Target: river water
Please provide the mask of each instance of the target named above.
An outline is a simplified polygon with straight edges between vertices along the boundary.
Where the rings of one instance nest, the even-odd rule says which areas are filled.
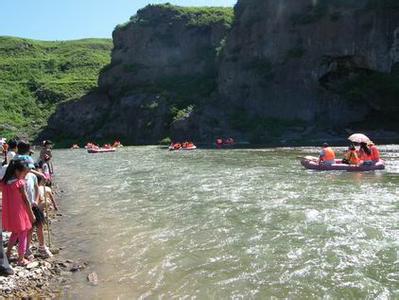
[[[316,148],[286,148],[239,150],[199,150],[195,152],[172,153],[156,147],[126,147],[114,153],[91,155],[82,150],[73,151],[65,150],[55,151],[57,183],[65,191],[61,205],[64,215],[56,231],[56,242],[62,247],[64,256],[86,260],[90,263],[89,268],[74,275],[72,288],[64,297],[84,299],[195,299],[264,299],[272,297],[285,298],[399,298],[399,146],[384,146],[383,155],[387,162],[387,171],[362,173],[306,171],[300,165],[296,156],[318,153]],[[86,276],[92,270],[98,274],[99,285],[95,287],[87,285]]]

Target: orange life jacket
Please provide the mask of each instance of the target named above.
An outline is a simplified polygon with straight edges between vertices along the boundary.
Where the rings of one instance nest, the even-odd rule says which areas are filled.
[[[357,165],[360,163],[360,160],[357,154],[356,150],[351,150],[347,152],[345,156],[346,159],[350,164]]]
[[[327,148],[323,148],[324,154],[325,155],[321,158],[322,160],[323,161],[330,161],[335,160],[336,157],[335,154],[334,150],[330,147],[325,147]]]
[[[361,161],[371,161],[372,159],[372,155],[369,155],[361,149],[358,152],[358,156]]]
[[[371,160],[375,161],[379,161],[380,159],[380,154],[379,150],[375,145],[371,145],[370,147],[371,153]]]

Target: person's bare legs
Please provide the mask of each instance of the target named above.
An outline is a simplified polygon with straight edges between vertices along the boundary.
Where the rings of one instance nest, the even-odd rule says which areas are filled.
[[[39,244],[39,247],[45,247],[44,235],[43,224],[41,223],[37,225],[37,232]]]
[[[11,235],[8,242],[6,253],[7,257],[10,258],[12,249],[16,244],[18,238],[18,234],[14,233],[11,233]]]
[[[19,234],[18,235],[18,243],[19,241],[18,248],[18,260],[17,264],[21,266],[26,266],[29,262],[29,261],[25,259],[26,247],[27,244],[28,230],[17,233]]]
[[[44,237],[44,228],[43,224],[38,224],[37,232],[38,236],[39,244],[39,253],[41,254],[42,258],[48,258],[53,256],[49,248],[46,247]]]
[[[32,239],[34,227],[32,227],[28,232],[27,241],[27,245],[26,247],[27,251],[30,250],[30,247]]]

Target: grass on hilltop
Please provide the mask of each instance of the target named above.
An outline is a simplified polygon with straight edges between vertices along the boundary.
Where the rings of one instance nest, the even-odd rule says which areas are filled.
[[[117,29],[123,29],[122,30],[132,23],[139,24],[143,26],[152,26],[162,22],[166,22],[166,20],[173,21],[181,20],[185,22],[187,27],[208,27],[220,23],[226,26],[230,26],[232,24],[234,16],[234,11],[232,7],[187,7],[177,6],[167,3],[165,4],[161,4],[149,5],[144,8],[139,10],[136,15],[132,16],[129,22],[117,26]],[[164,14],[161,19],[159,13]],[[154,15],[152,11],[158,11]]]
[[[110,55],[112,47],[112,41],[107,39],[87,39],[72,41],[40,41],[11,37],[0,37],[0,136],[10,137],[16,135],[34,137],[42,127],[46,125],[48,119],[58,103],[80,97],[89,91],[96,88],[99,71],[110,62]]]

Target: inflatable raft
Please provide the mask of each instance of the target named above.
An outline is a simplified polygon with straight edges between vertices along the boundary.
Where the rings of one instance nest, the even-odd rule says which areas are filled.
[[[91,148],[86,150],[88,151],[87,152],[92,154],[99,153],[103,153],[114,152],[117,150],[114,148]]]
[[[305,158],[301,159],[301,164],[307,169],[323,171],[330,171],[339,170],[353,172],[361,172],[377,170],[383,170],[385,169],[385,165],[383,160],[371,165],[350,165],[344,164],[343,165],[342,160],[335,160],[335,164],[330,165],[326,165],[320,164],[314,159]]]
[[[170,147],[168,148],[170,152],[171,151],[192,151],[197,149],[198,148],[194,145],[195,146],[182,148],[175,149],[174,147]]]

